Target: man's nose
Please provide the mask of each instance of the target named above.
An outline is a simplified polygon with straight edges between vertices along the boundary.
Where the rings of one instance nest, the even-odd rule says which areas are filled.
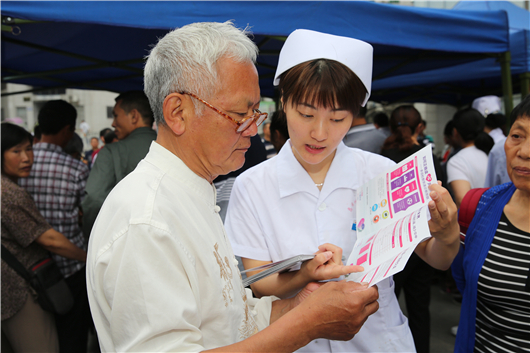
[[[249,136],[251,137],[256,135],[258,130],[258,128],[255,121],[250,125],[250,126],[241,133],[244,136]]]

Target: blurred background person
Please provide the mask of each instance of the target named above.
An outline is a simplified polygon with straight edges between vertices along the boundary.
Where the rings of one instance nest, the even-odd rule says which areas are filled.
[[[435,148],[435,145],[433,137],[429,135],[426,135],[425,132],[427,125],[427,121],[423,119],[422,119],[417,128],[415,134],[416,138],[421,147],[428,145],[429,144],[432,146],[433,152]]]
[[[33,163],[32,135],[23,128],[13,124],[1,123],[1,130],[1,243],[26,268],[47,257],[49,252],[80,261],[86,261],[86,252],[73,244],[62,234],[53,229],[40,213],[31,195],[17,184],[18,180],[29,176]],[[36,293],[26,281],[2,259],[1,272],[1,299],[2,341],[6,338],[14,352],[59,352],[59,346],[53,313],[45,311],[41,308],[36,299]],[[6,349],[6,342],[2,342],[2,347]]]
[[[275,150],[279,152],[282,147],[289,138],[289,134],[287,125],[287,121],[283,110],[278,110],[272,114],[270,128],[271,143],[273,144]]]
[[[459,206],[465,194],[472,188],[483,187],[485,180],[488,158],[487,154],[493,145],[493,140],[488,134],[484,132],[485,120],[483,116],[474,108],[469,108],[456,112],[453,118],[453,141],[461,150],[450,159],[447,163],[447,181],[452,190],[455,203]]]
[[[115,185],[135,169],[139,162],[144,158],[157,134],[152,128],[154,117],[147,97],[143,91],[125,91],[115,98],[116,103],[113,109],[114,119],[112,125],[119,141],[105,146],[97,153],[97,160],[93,164],[86,186],[86,196],[83,202],[83,233],[88,240],[94,222],[105,199]]]
[[[26,189],[32,196],[40,212],[51,226],[65,236],[73,243],[80,248],[85,249],[87,245],[79,224],[80,205],[85,194],[85,186],[89,171],[87,166],[79,160],[74,158],[65,152],[65,148],[74,135],[77,116],[77,112],[74,106],[63,100],[53,100],[45,103],[38,113],[38,120],[42,133],[42,141],[34,146],[34,165],[28,177],[19,180],[19,185]],[[86,351],[88,331],[91,319],[86,289],[85,262],[67,258],[56,254],[52,254],[72,293],[74,300],[74,306],[68,313],[61,315],[56,313],[55,318],[60,347],[61,351],[72,352]]]
[[[377,112],[373,117],[373,123],[376,128],[377,129],[385,134],[386,137],[390,136],[391,133],[389,123],[389,119],[387,114],[383,112]]]
[[[91,149],[85,152],[84,154],[84,158],[88,163],[89,169],[91,169],[92,163],[92,158],[95,152],[99,150],[99,139],[96,137],[92,137],[90,141],[90,143]]]
[[[430,313],[429,308],[431,295],[430,290],[435,270],[414,252],[409,259],[403,271],[394,275],[395,289],[396,296],[398,297],[403,289],[409,323],[417,352],[430,352]],[[389,122],[391,134],[386,140],[382,148],[381,154],[397,163],[422,149],[415,134],[422,121],[419,111],[413,105],[403,105],[393,110]],[[437,176],[439,180],[442,176],[441,166],[437,158],[433,155]]]
[[[81,138],[78,134],[74,132],[73,136],[67,144],[64,149],[64,152],[68,154],[74,158],[75,159],[82,161],[85,165],[89,166],[89,161],[84,157],[83,152],[83,142]]]
[[[449,120],[446,124],[444,128],[443,137],[445,145],[442,151],[441,158],[441,162],[443,168],[446,162],[461,149],[453,140],[453,132],[454,124],[452,120]]]
[[[530,351],[530,284],[529,280],[530,266],[530,223],[528,218],[530,207],[530,96],[528,96],[510,113],[513,123],[505,143],[506,163],[507,172],[511,182],[496,186],[484,192],[477,205],[474,217],[462,241],[463,246],[452,266],[453,275],[463,296],[460,319],[455,346],[455,352],[517,352]]]
[[[100,139],[102,142],[102,146],[95,151],[93,152],[91,166],[95,163],[96,158],[98,154],[105,145],[115,142],[119,141],[116,134],[115,133],[112,129],[108,128],[105,128],[100,131]]]
[[[493,139],[495,144],[496,143],[501,141],[505,141],[506,137],[504,134],[505,125],[507,120],[504,114],[500,113],[493,113],[488,115],[485,119],[485,126],[484,131],[490,135]]]
[[[275,149],[273,144],[271,142],[271,137],[270,128],[271,122],[270,120],[266,120],[263,124],[263,138],[261,139],[263,144],[264,145],[267,152],[267,159],[271,158],[277,154],[277,150]]]
[[[42,135],[41,130],[38,124],[34,126],[33,140],[33,144],[39,143]]]
[[[80,130],[81,129],[84,140],[84,141],[88,146],[88,134],[90,131],[90,125],[84,120],[82,120],[79,126]]]
[[[501,112],[501,100],[499,97],[492,95],[476,98],[472,103],[472,108],[476,109],[486,120],[485,123],[484,131],[490,135],[496,143],[505,136],[503,130],[505,128],[506,118]]]
[[[372,124],[367,123],[366,117],[367,107],[361,107],[359,113],[353,117],[351,127],[345,136],[343,141],[347,147],[358,148],[370,152],[380,154],[381,152],[381,148],[386,138],[385,134],[379,130]]]

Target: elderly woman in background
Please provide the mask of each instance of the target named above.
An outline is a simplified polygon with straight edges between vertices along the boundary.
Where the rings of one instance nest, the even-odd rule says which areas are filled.
[[[56,231],[50,226],[39,212],[31,196],[17,184],[18,179],[29,176],[33,162],[32,135],[24,129],[14,124],[2,123],[1,128],[1,243],[8,250],[27,268],[38,261],[48,256],[48,251],[70,258],[86,261],[86,252],[73,244],[62,234]],[[59,349],[53,314],[42,309],[36,301],[35,293],[27,281],[18,275],[3,259],[1,269],[1,310],[2,338],[6,337],[15,352],[58,352]]]
[[[512,112],[511,117],[514,122],[505,143],[505,149],[507,160],[506,166],[511,182],[488,189],[481,198],[472,221],[462,242],[464,244],[452,266],[453,275],[463,298],[460,320],[455,346],[455,352],[484,352],[488,351],[517,352],[530,350],[530,277],[530,224],[529,220],[530,200],[530,96],[527,96]]]

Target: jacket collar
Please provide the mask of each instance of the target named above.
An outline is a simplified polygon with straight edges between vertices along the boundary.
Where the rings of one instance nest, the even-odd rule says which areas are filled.
[[[356,169],[356,160],[351,156],[352,151],[342,142],[338,145],[336,153],[326,177],[321,191],[320,192],[309,175],[295,157],[292,151],[290,140],[288,140],[280,151],[277,157],[277,174],[280,193],[280,197],[286,197],[300,192],[307,193],[322,199],[335,190],[341,188],[355,189],[359,178]]]

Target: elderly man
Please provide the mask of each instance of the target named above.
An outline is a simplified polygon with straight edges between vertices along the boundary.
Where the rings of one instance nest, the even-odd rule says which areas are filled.
[[[266,115],[257,110],[260,100],[257,70],[254,65],[258,49],[245,34],[228,23],[194,23],[173,31],[162,38],[150,54],[145,69],[145,89],[153,109],[159,133],[144,161],[112,190],[105,202],[92,231],[89,246],[87,280],[89,300],[102,351],[131,351],[154,352],[171,351],[190,352],[210,349],[222,351],[293,351],[320,337],[344,340],[353,337],[367,317],[377,310],[378,289],[351,282],[332,282],[322,285],[311,283],[295,298],[283,300],[268,297],[257,300],[243,287],[237,264],[220,218],[213,181],[217,176],[237,169],[243,165],[251,138]],[[331,271],[343,271],[343,265],[328,265]]]

